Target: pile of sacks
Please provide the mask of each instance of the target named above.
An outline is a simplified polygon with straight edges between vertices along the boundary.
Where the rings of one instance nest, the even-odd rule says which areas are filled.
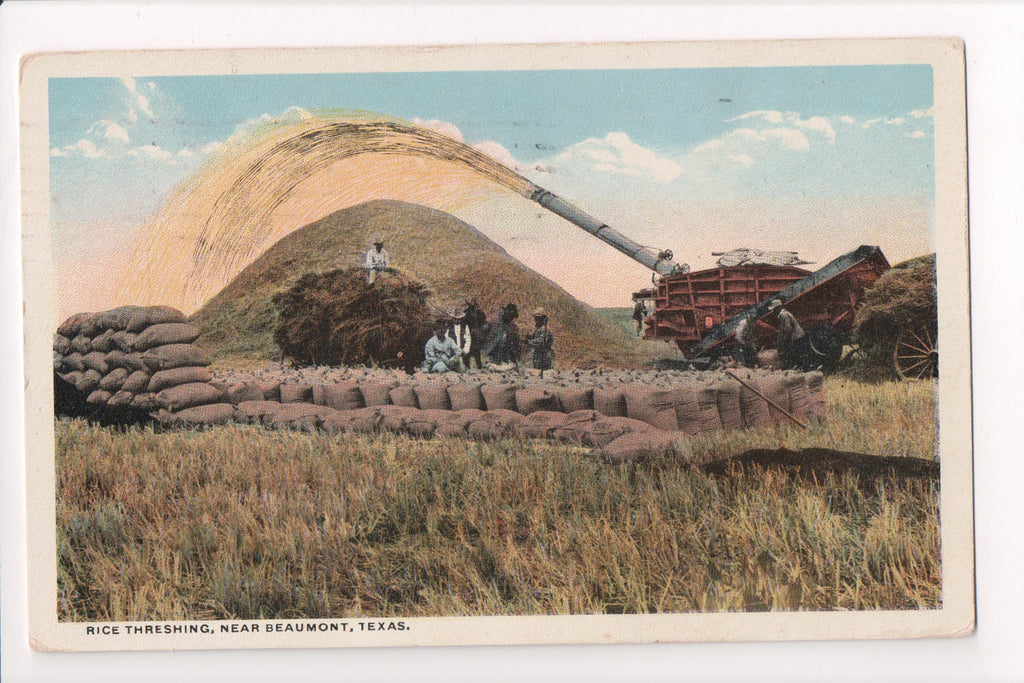
[[[82,313],[74,315],[60,325],[54,337],[54,369],[62,379],[84,395],[89,404],[133,408],[152,413],[175,410],[219,401],[222,393],[210,384],[214,377],[207,367],[210,363],[192,343],[199,335],[199,330],[185,322],[185,316],[177,309],[161,306],[126,306],[99,313]]]
[[[231,421],[281,428],[323,429],[334,432],[401,432],[421,437],[448,436],[487,439],[515,436],[550,439],[595,449],[608,460],[629,460],[669,452],[689,458],[688,436],[723,429],[746,429],[825,420],[821,373],[774,372],[759,370],[734,371],[739,380],[722,373],[677,372],[640,380],[624,374],[614,379],[593,373],[544,384],[528,378],[523,383],[499,376],[401,379],[398,375],[364,374],[357,379],[302,381],[216,381],[202,353],[192,345],[200,331],[185,322],[181,312],[171,308],[130,306],[95,314],[78,314],[63,322],[54,338],[54,369],[92,403],[143,409],[165,424],[192,426],[219,424]]]

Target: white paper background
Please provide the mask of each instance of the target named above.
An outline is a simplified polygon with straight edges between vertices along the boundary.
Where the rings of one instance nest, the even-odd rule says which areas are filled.
[[[643,7],[576,3],[554,7],[521,2],[515,7],[476,3],[402,5],[316,4],[233,5],[9,2],[0,7],[0,212],[0,302],[2,377],[0,428],[6,447],[0,462],[0,502],[2,506],[0,662],[4,681],[360,680],[533,680],[592,681],[681,680],[708,681],[1024,681],[1024,580],[1020,577],[1024,556],[1024,404],[1022,400],[1024,337],[1019,301],[1024,292],[1021,263],[1024,221],[1024,82],[1024,9],[1021,5],[883,4],[872,6],[824,3],[709,6],[692,3],[654,3]],[[455,648],[89,654],[42,654],[29,650],[26,637],[25,513],[22,421],[20,253],[17,172],[17,74],[19,57],[27,52],[99,49],[498,43],[866,37],[953,36],[965,39],[968,65],[973,329],[974,335],[976,525],[978,632],[964,639],[882,642],[619,646],[609,647]]]

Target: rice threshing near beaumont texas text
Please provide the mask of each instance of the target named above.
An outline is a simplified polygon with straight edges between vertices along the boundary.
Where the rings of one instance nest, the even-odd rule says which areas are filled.
[[[57,281],[53,334],[57,614],[59,623],[287,619],[386,620],[416,630],[416,617],[734,613],[777,611],[935,610],[943,607],[937,397],[939,381],[932,70],[925,65],[456,71],[54,78],[50,79],[50,216]]]

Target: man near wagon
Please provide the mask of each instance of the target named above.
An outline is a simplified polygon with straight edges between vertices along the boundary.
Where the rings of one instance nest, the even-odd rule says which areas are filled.
[[[543,308],[537,308],[534,313],[535,329],[532,336],[526,343],[532,348],[532,361],[533,367],[540,370],[540,376],[542,379],[544,370],[551,368],[552,362],[554,338],[547,326],[548,320],[546,312]]]
[[[632,319],[636,322],[637,334],[638,338],[642,336],[643,325],[646,318],[646,309],[642,300],[637,300],[633,310]]]
[[[735,332],[735,338],[737,345],[736,359],[739,364],[745,367],[753,367],[756,360],[757,348],[757,344],[755,332],[755,320],[751,314],[744,314],[737,326]]]
[[[777,336],[776,345],[783,367],[788,368],[792,366],[797,359],[797,350],[805,333],[792,313],[784,308],[781,300],[775,299],[769,305],[769,313],[776,313]]]
[[[430,373],[459,372],[462,366],[461,350],[452,339],[446,336],[448,326],[445,320],[438,320],[434,326],[434,334],[427,342],[425,346],[425,358],[422,368],[424,372]]]
[[[366,272],[367,281],[370,285],[374,283],[378,274],[384,272],[394,272],[391,267],[388,253],[384,248],[384,237],[378,234],[373,237],[372,245],[366,253],[363,262],[362,267]]]

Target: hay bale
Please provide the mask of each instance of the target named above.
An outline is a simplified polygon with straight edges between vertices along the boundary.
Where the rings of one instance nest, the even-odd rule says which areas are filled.
[[[517,411],[516,396],[516,392],[520,387],[520,385],[508,383],[501,384],[485,384],[480,388],[484,401],[486,411],[498,410]]]
[[[650,430],[625,434],[594,451],[594,455],[606,462],[617,463],[646,461],[654,459],[677,458],[686,461],[692,460],[692,449],[688,438],[675,431]]]
[[[627,417],[647,423],[657,428],[665,430],[678,430],[675,401],[672,390],[642,385],[628,385],[623,392],[627,408]]]
[[[561,411],[565,413],[571,413],[576,411],[594,409],[593,387],[560,387],[554,390],[557,396]]]
[[[123,368],[115,368],[102,378],[99,384],[99,388],[107,391],[113,394],[119,391],[122,387],[129,374],[127,370]]]
[[[515,399],[516,411],[524,415],[528,415],[534,412],[541,411],[558,411],[560,404],[557,396],[546,388],[540,387],[525,387],[515,391]]]
[[[185,316],[181,311],[167,306],[151,306],[138,309],[131,314],[125,327],[128,333],[138,333],[153,325],[168,323],[181,323],[185,321]]]
[[[154,347],[175,344],[190,344],[198,338],[200,334],[199,330],[191,325],[183,323],[162,323],[149,326],[135,337],[133,346],[136,350],[143,351]],[[95,339],[93,343],[95,349]]]
[[[419,408],[417,397],[414,387],[410,385],[399,385],[389,391],[390,404],[407,407]]]
[[[603,415],[609,417],[626,417],[628,413],[626,398],[622,388],[620,387],[595,387],[593,391],[594,409]]]
[[[362,394],[364,406],[381,406],[391,404],[390,392],[396,385],[390,382],[384,382],[368,381],[359,383],[359,389]]]
[[[448,393],[448,385],[440,382],[428,382],[413,386],[420,409],[431,410],[451,410],[451,405]]]
[[[451,410],[456,411],[468,409],[484,410],[486,406],[484,398],[479,384],[469,383],[463,384],[454,384],[448,386],[448,394]]]
[[[224,397],[223,392],[215,387],[208,383],[188,383],[167,388],[156,393],[157,401],[173,413],[195,406],[216,403],[220,403]]]
[[[158,371],[153,374],[146,388],[149,393],[157,393],[167,388],[184,384],[197,383],[207,383],[213,381],[213,375],[206,367],[196,366],[187,366]]]
[[[153,348],[144,352],[141,357],[146,366],[155,371],[164,370],[187,366],[209,366],[209,361],[203,353],[191,344],[170,344]]]
[[[430,292],[423,284],[400,274],[379,278],[369,284],[361,268],[347,268],[325,272],[304,274],[290,289],[274,295],[272,299],[278,310],[278,326],[274,333],[274,340],[286,356],[299,362],[321,365],[361,365],[376,364],[411,367],[422,361],[424,345],[430,334],[431,315],[426,302]]]

